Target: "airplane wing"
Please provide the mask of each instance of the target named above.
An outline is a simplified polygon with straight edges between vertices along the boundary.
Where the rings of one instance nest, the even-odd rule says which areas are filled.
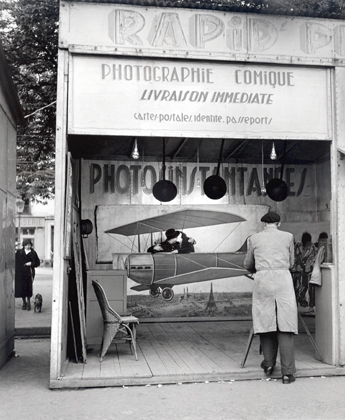
[[[189,229],[191,228],[208,226],[246,221],[246,219],[240,216],[225,212],[202,210],[186,209],[184,210],[178,211],[138,221],[128,224],[110,229],[105,232],[106,233],[118,234],[128,236],[158,232],[164,231],[171,227],[177,230]]]
[[[243,268],[225,268],[211,267],[179,275],[174,276],[160,280],[155,280],[154,284],[161,287],[165,285],[167,286],[171,286],[183,284],[200,282],[209,280],[213,280],[244,275],[248,274],[247,270]]]
[[[136,285],[138,286],[134,286],[129,289],[137,291],[142,291],[149,290],[150,288],[149,286],[145,285]]]

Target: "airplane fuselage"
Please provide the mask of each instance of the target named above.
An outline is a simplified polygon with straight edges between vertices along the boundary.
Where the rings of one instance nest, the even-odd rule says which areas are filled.
[[[156,284],[159,286],[172,286],[176,285],[237,276],[249,274],[243,265],[246,252],[230,252],[228,253],[192,253],[186,254],[160,253],[152,254],[148,253],[132,254],[128,256],[125,263],[128,277],[132,280],[142,285],[151,286]]]

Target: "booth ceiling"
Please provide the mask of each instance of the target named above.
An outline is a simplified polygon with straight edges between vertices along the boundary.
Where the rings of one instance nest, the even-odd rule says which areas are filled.
[[[270,140],[248,139],[225,139],[222,155],[222,162],[235,163],[261,163],[263,151],[265,164],[271,162],[270,156],[274,142],[278,162],[285,156],[285,164],[310,164],[319,163],[330,159],[330,141],[298,140]],[[163,138],[158,137],[98,136],[69,136],[69,148],[74,158],[109,160],[133,160],[132,155],[136,139],[139,153],[139,160],[152,161],[162,161],[163,151]],[[222,139],[202,138],[188,138],[166,137],[165,155],[166,161],[187,162],[185,161],[200,162],[218,162]]]

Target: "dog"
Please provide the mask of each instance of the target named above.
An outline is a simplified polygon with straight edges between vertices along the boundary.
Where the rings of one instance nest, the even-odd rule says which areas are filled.
[[[35,298],[34,299],[34,312],[41,312],[42,309],[43,299],[41,294],[36,294]]]

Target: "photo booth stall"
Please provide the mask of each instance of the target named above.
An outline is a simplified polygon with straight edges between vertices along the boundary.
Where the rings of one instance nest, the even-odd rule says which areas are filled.
[[[100,279],[115,310],[144,318],[208,316],[194,311],[172,310],[171,299],[178,305],[188,293],[201,298],[212,295],[237,293],[243,307],[235,316],[250,316],[250,298],[252,284],[237,260],[237,275],[218,274],[216,253],[244,254],[246,238],[261,229],[260,217],[270,209],[280,212],[283,229],[293,233],[298,242],[303,232],[309,232],[313,242],[320,244],[320,233],[328,256],[322,265],[322,287],[317,289],[316,341],[326,363],[339,366],[344,364],[344,269],[339,262],[344,259],[344,184],[345,122],[343,114],[345,99],[345,23],[337,20],[237,13],[220,10],[147,6],[145,2],[63,1],[60,6],[56,168],[56,190],[55,239],[50,387],[63,387],[62,371],[72,352],[81,362],[87,362],[87,345],[101,343],[102,321],[91,280]],[[183,282],[173,278],[181,274],[165,259],[164,274],[152,271],[154,256],[146,252],[151,245],[165,239],[164,232],[170,228],[180,229],[195,240],[195,254],[201,254],[199,274],[192,278],[185,274],[191,267],[183,268]],[[215,212],[233,216],[233,221],[211,223],[203,216]],[[200,223],[186,219],[187,212],[199,215]],[[161,293],[156,304],[152,307],[152,296]],[[221,307],[220,316],[229,315],[228,308]]]

